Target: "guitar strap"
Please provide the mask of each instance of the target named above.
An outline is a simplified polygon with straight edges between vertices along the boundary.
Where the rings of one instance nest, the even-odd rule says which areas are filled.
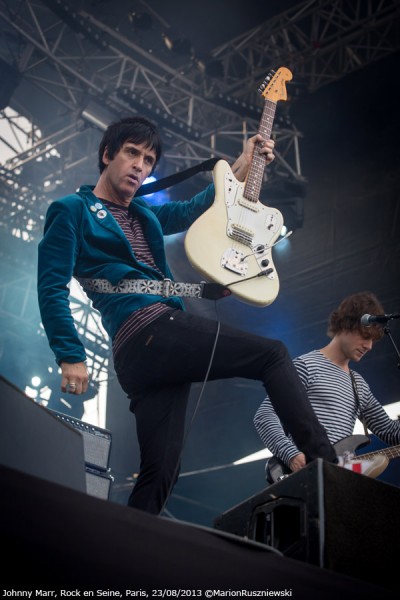
[[[168,188],[189,178],[200,172],[211,171],[219,159],[217,158],[211,158],[183,171],[176,173],[153,182],[142,185],[136,192],[135,197],[144,196]]]
[[[354,374],[350,369],[350,375],[351,379],[357,407],[358,407],[360,414],[360,420],[362,423],[364,428],[364,432],[367,437],[368,435],[368,431],[365,420],[362,413],[360,400],[359,397],[355,378]]]

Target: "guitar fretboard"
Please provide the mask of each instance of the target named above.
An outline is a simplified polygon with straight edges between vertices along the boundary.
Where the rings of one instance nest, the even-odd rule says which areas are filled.
[[[360,454],[359,457],[367,460],[372,458],[379,454],[384,454],[387,458],[392,459],[397,457],[400,456],[400,445],[399,445],[391,447],[387,448],[386,448],[372,452],[363,454]]]
[[[246,199],[253,202],[258,202],[260,194],[263,178],[266,162],[265,156],[257,151],[261,146],[261,144],[257,144],[255,150],[245,186],[243,194]],[[276,103],[267,99],[265,102],[258,132],[261,134],[264,140],[270,140],[276,108]]]

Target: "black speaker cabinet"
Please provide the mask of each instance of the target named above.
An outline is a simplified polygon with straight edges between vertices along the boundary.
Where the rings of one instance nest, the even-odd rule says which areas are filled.
[[[35,402],[9,381],[0,376],[0,464],[49,481],[86,493],[86,485],[83,442],[81,435],[51,414],[48,410]]]
[[[400,489],[396,487],[317,459],[301,470],[274,484],[217,517],[214,523],[215,528],[276,548],[286,556],[359,578],[386,587],[397,586],[394,581],[400,549]]]
[[[111,449],[111,433],[108,429],[101,428],[65,414],[51,410],[50,412],[62,421],[75,429],[81,433],[83,437],[84,451],[84,455],[86,464],[94,469],[107,470],[109,466],[110,453]]]
[[[108,429],[101,428],[65,414],[51,410],[50,412],[64,423],[79,432],[82,436],[84,449],[86,488],[88,494],[109,501],[111,492],[111,486],[114,480],[109,471],[109,465],[111,446],[111,433]]]
[[[114,479],[109,471],[103,471],[86,466],[85,470],[86,472],[86,486],[88,494],[105,500],[110,500],[111,488]]]

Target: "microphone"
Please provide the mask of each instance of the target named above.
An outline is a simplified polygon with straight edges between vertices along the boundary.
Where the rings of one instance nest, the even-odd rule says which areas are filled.
[[[400,314],[398,313],[392,313],[394,314],[372,315],[368,314],[364,314],[361,318],[361,325],[365,326],[369,326],[372,324],[377,323],[384,324],[388,322],[388,321],[396,318],[400,318]]]

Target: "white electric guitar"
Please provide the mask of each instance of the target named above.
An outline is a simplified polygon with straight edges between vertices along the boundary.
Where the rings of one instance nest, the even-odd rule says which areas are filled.
[[[372,460],[375,456],[382,455],[386,457],[387,462],[379,465],[369,473],[369,477],[376,478],[387,468],[390,459],[396,458],[400,456],[400,445],[384,448],[367,453],[356,452],[371,442],[370,437],[359,434],[355,434],[343,438],[333,445],[337,456],[343,455],[347,452],[355,455],[354,459]],[[266,466],[266,478],[269,483],[275,483],[292,474],[292,472],[277,456],[273,456],[268,459]]]
[[[280,234],[283,224],[282,214],[276,209],[265,206],[259,200],[266,161],[265,156],[257,152],[256,146],[246,182],[239,182],[235,177],[228,163],[220,159],[214,167],[215,199],[213,205],[194,222],[187,232],[185,240],[185,250],[191,265],[207,279],[226,286],[236,297],[244,302],[258,306],[267,306],[274,301],[279,291],[279,279],[273,263],[271,250]],[[285,66],[268,75],[259,89],[265,101],[258,132],[266,140],[270,140],[277,101],[287,99],[286,82],[292,79],[292,74]]]

